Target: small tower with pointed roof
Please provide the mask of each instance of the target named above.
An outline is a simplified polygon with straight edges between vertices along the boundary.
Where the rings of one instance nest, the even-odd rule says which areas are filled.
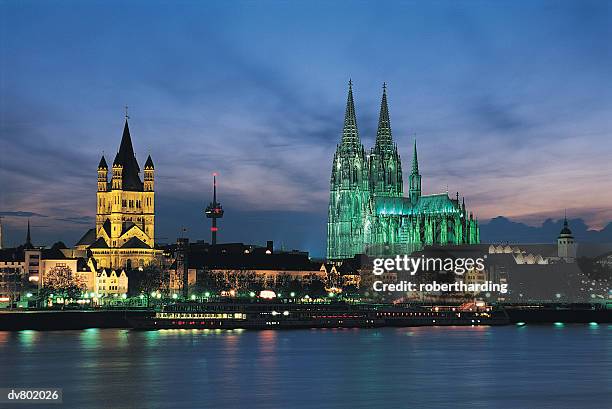
[[[572,233],[569,227],[567,216],[565,216],[564,219],[563,227],[557,239],[558,253],[558,257],[568,262],[574,261],[576,257],[576,246],[574,238]]]
[[[104,155],[102,155],[98,167],[98,182],[97,184],[98,192],[106,192],[108,189],[108,166],[105,159]]]
[[[145,192],[154,190],[154,167],[153,162],[150,155],[149,155],[145,163],[144,170],[144,190]]]

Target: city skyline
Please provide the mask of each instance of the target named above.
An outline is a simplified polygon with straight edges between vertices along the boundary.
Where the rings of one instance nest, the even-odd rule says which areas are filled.
[[[543,2],[501,7],[478,2],[470,6],[441,3],[383,10],[372,5],[341,3],[325,6],[326,14],[303,5],[237,3],[233,6],[185,4],[181,10],[157,2],[143,10],[135,3],[111,9],[93,4],[2,3],[1,95],[0,214],[4,214],[5,244],[21,244],[27,216],[31,217],[35,240],[64,240],[70,245],[94,224],[96,166],[102,151],[113,157],[123,126],[123,106],[128,104],[134,146],[141,164],[150,153],[156,160],[159,241],[173,242],[185,225],[190,237],[209,240],[209,224],[202,212],[212,196],[212,172],[219,172],[219,197],[227,213],[219,226],[219,241],[263,242],[267,239],[322,255],[325,244],[330,164],[342,130],[346,84],[352,77],[360,136],[367,147],[374,141],[382,82],[388,83],[391,123],[400,154],[407,162],[415,133],[429,192],[469,192],[468,205],[482,222],[500,215],[535,225],[550,217],[560,220],[566,208],[571,218],[582,218],[592,228],[602,228],[612,219],[610,175],[612,91],[603,86],[612,66],[609,20],[611,7],[594,1],[586,4]],[[162,13],[176,17],[158,21]],[[241,6],[249,9],[249,17],[241,13]],[[512,21],[524,21],[520,29]]]

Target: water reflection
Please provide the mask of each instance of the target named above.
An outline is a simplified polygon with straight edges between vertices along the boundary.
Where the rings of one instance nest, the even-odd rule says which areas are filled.
[[[18,336],[19,342],[21,347],[27,349],[33,348],[40,338],[40,334],[42,334],[37,331],[31,330],[23,330],[18,332]]]
[[[500,327],[427,327],[360,330],[230,331],[149,331],[103,330],[0,333],[0,360],[11,371],[0,371],[0,385],[50,384],[64,388],[66,407],[137,407],[156,408],[179,407],[321,407],[344,408],[350,402],[359,407],[451,407],[460,402],[471,402],[471,407],[606,407],[612,396],[612,327],[605,325],[565,325],[561,327],[550,324]]]
[[[79,338],[81,342],[83,349],[92,349],[96,348],[100,346],[100,329],[94,328],[89,328],[91,329],[86,329],[79,332]]]

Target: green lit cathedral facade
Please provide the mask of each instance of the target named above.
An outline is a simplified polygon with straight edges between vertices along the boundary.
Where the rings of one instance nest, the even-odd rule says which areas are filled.
[[[455,198],[449,197],[448,192],[422,196],[416,141],[414,147],[411,171],[408,183],[408,196],[404,195],[401,159],[396,145],[393,141],[385,85],[383,92],[375,145],[368,154],[360,140],[358,130],[351,81],[349,86],[342,137],[333,159],[330,186],[330,197],[328,213],[327,252],[328,259],[341,259],[350,258],[357,254],[381,255],[408,254],[429,245],[479,244],[479,229],[477,220],[466,209],[464,199],[460,203],[458,192]]]

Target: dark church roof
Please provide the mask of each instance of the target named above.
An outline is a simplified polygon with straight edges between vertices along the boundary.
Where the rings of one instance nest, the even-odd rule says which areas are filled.
[[[111,237],[111,224],[110,219],[106,219],[102,226],[106,233],[109,238]]]
[[[107,170],[108,168],[107,163],[103,154],[102,156],[98,166],[98,169],[102,169]]]
[[[71,258],[67,257],[66,257],[64,253],[58,248],[53,248],[49,249],[44,249],[41,251],[41,255],[42,259],[51,260],[66,260]]]
[[[138,225],[131,221],[126,221],[122,223],[122,229],[121,236],[128,232],[130,230],[134,228],[136,228],[144,233],[143,229]]]
[[[132,228],[136,226],[136,224],[131,221],[124,221],[122,225],[122,230],[121,235],[125,234],[126,233]]]
[[[123,190],[134,191],[140,191],[144,188],[139,176],[140,169],[136,159],[132,144],[128,123],[126,118],[120,147],[112,166],[119,165],[123,166],[122,175],[122,184]]]
[[[104,239],[105,238],[100,237],[89,247],[92,248],[110,248]]]
[[[87,231],[76,244],[75,246],[78,246],[83,245],[88,246],[94,243],[96,239],[96,232],[94,228],[92,228]]]
[[[132,238],[122,245],[121,248],[131,248],[150,249],[151,247],[136,237],[132,237]]]
[[[145,169],[154,169],[153,161],[152,160],[150,154],[147,158],[147,159],[144,166]]]

